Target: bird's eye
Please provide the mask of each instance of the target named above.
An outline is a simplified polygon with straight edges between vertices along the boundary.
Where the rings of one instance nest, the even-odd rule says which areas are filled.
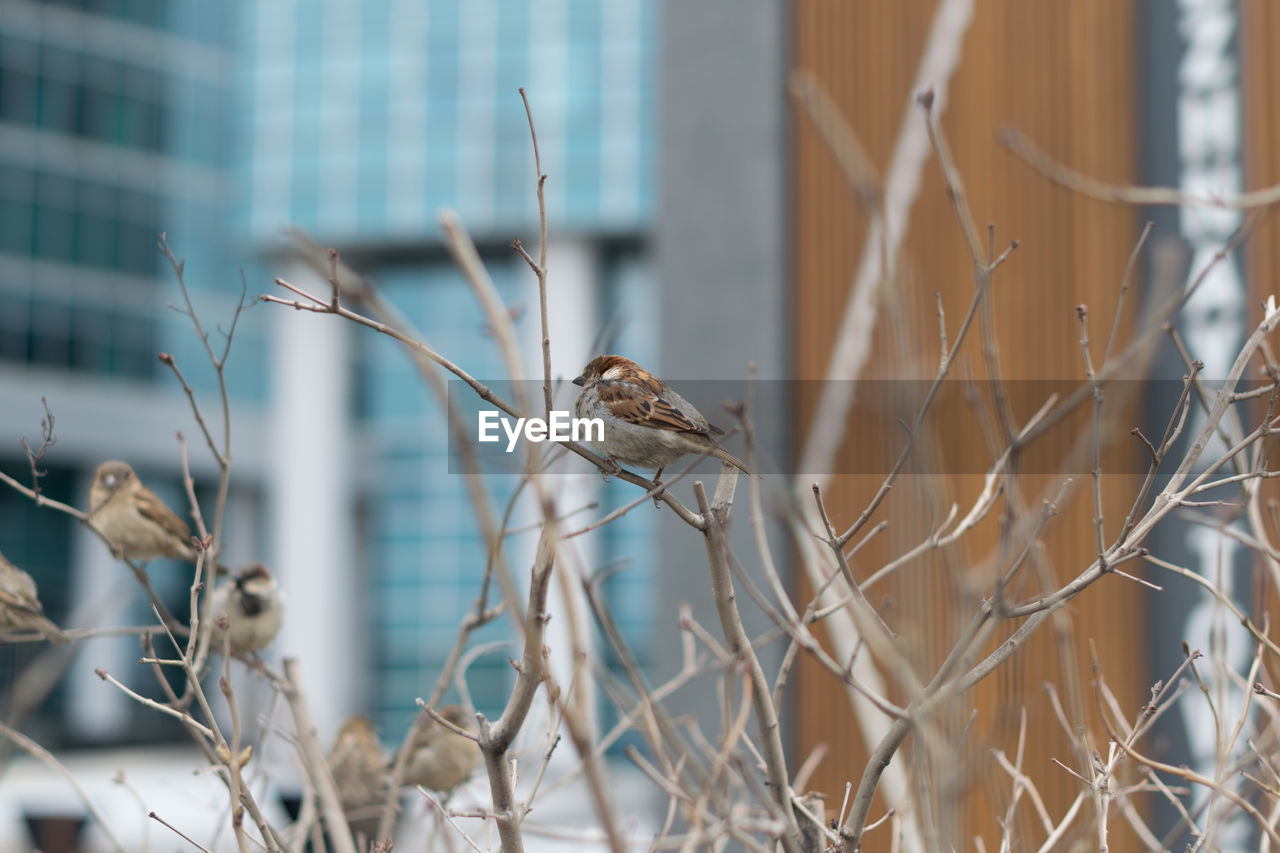
[[[104,481],[105,485],[109,488],[114,488],[116,484],[116,476],[112,474],[109,474],[104,477]]]

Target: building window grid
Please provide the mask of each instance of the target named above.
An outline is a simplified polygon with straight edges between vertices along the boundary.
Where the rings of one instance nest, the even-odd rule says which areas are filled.
[[[150,311],[140,314],[129,307],[35,292],[24,295],[0,292],[0,315],[13,315],[13,320],[4,322],[5,342],[0,348],[0,359],[116,376],[150,378],[155,374],[156,320]]]
[[[0,361],[37,364],[102,375],[152,380],[160,375],[156,353],[163,347],[175,352],[182,361],[190,350],[188,379],[199,391],[214,387],[201,368],[204,359],[185,319],[168,311],[157,279],[129,278],[58,264],[32,264],[0,255],[0,261],[7,261],[0,276]],[[262,319],[257,314],[241,317],[227,375],[231,392],[237,400],[261,400],[266,393],[264,377],[253,365],[260,364],[265,345]],[[234,298],[212,299],[203,293],[200,304],[210,317],[224,318],[231,314]]]
[[[162,202],[156,194],[69,175],[43,168],[0,163],[0,228],[3,252],[141,275],[155,274],[159,263],[155,237],[159,232]]]
[[[397,731],[408,725],[416,712],[411,702],[434,682],[461,619],[477,593],[487,552],[458,478],[439,475],[449,468],[444,422],[411,362],[395,343],[370,335],[360,338],[358,414],[377,442],[365,549],[375,565],[375,591],[369,603],[372,633],[374,715],[383,731]],[[384,292],[441,352],[466,352],[468,369],[478,376],[498,376],[505,372],[493,341],[483,337],[485,323],[471,293],[452,266],[442,263],[424,271],[387,270],[376,276]],[[600,566],[623,561],[628,565],[605,583],[605,591],[633,653],[643,666],[651,664],[655,618],[654,567],[647,556],[655,522],[643,513],[633,513],[598,533]],[[507,648],[477,659],[468,672],[468,685],[477,707],[487,712],[501,708],[510,682]],[[607,288],[607,315],[639,298],[648,281],[636,271],[644,261],[609,259],[604,275],[618,279]],[[495,283],[508,298],[526,270],[504,258],[486,259]],[[510,622],[500,619],[470,637],[469,647],[510,638]],[[631,489],[614,482],[601,493],[601,513],[634,499]],[[490,477],[495,506],[502,506],[516,478]],[[649,326],[624,330],[628,350],[642,354]],[[602,635],[597,639],[603,660],[619,675],[620,663]],[[614,720],[613,706],[603,699],[602,720]]]
[[[458,479],[440,475],[447,470],[446,426],[412,363],[395,344],[370,337],[363,341],[364,415],[371,429],[383,439],[377,454],[377,489],[371,497],[371,553],[375,555],[377,591],[371,603],[377,619],[374,644],[374,715],[384,731],[402,730],[417,713],[412,700],[434,681],[462,617],[477,594],[487,552]],[[424,270],[386,270],[377,276],[384,292],[437,347],[447,352],[468,352],[468,367],[482,374],[502,369],[495,345],[477,346],[485,321],[469,289],[450,265],[438,264]],[[498,708],[510,677],[503,653],[494,662],[481,657],[469,671],[468,684],[476,704],[487,712]],[[490,267],[500,291],[510,298],[515,285],[514,264],[496,263]],[[509,624],[495,621],[472,636],[471,645],[509,638]],[[492,498],[501,505],[508,495],[497,492]]]
[[[259,96],[255,122],[265,127],[281,104],[290,115],[289,190],[275,198],[256,197],[252,219],[272,226],[282,222],[343,237],[423,233],[440,207],[454,208],[478,231],[494,231],[527,221],[534,204],[526,179],[530,153],[517,87],[528,83],[535,114],[544,130],[543,165],[553,178],[547,189],[553,227],[621,231],[643,228],[654,207],[651,176],[654,90],[648,79],[656,45],[651,4],[618,0],[607,14],[592,11],[570,18],[562,29],[536,36],[524,25],[529,14],[517,4],[496,3],[495,22],[477,47],[469,44],[463,11],[454,3],[433,4],[404,13],[426,17],[428,24],[365,15],[353,50],[361,50],[361,99],[324,97],[325,78],[318,66],[322,57],[313,51],[289,52],[284,69],[263,64],[253,81]],[[403,135],[405,108],[424,116],[423,137],[412,168],[401,165],[408,155],[386,158]],[[360,191],[340,209],[319,203],[321,175],[337,174]],[[418,79],[399,84],[385,96],[387,120],[368,95],[382,92],[381,76],[389,69],[408,68]],[[287,21],[291,43],[319,37],[319,24],[300,7],[297,20]],[[252,141],[254,162],[265,171],[273,167],[262,161],[278,150],[278,134],[258,132]],[[418,41],[387,40],[385,25],[411,27],[424,34]],[[334,122],[359,131],[335,136],[318,130]],[[290,85],[287,103],[274,96],[283,75]],[[528,73],[552,68],[542,89]],[[422,61],[407,62],[404,50],[424,51]],[[563,76],[568,91],[561,93],[550,82]],[[478,88],[468,83],[478,76],[492,81]],[[369,53],[372,44],[387,47],[386,55]],[[271,38],[271,32],[256,31],[253,39]],[[411,104],[401,103],[402,92],[415,98]]]
[[[154,298],[161,261],[155,245],[162,218],[171,220],[190,202],[184,198],[163,199],[154,191],[122,182],[115,169],[101,167],[111,162],[109,148],[94,152],[99,180],[72,174],[80,160],[0,163],[0,259],[6,268],[0,289],[5,337],[0,344],[0,359],[134,378],[153,378],[159,331]],[[206,85],[181,69],[130,61],[126,55],[105,53],[96,32],[100,22],[87,17],[82,21],[84,37],[66,41],[67,33],[83,31],[62,26],[49,31],[33,26],[39,16],[0,21],[0,131],[10,124],[16,151],[41,142],[43,134],[56,134],[58,151],[77,140],[165,156],[166,130],[174,120],[165,101],[187,85]],[[161,3],[119,1],[61,4],[140,23],[163,21]],[[183,98],[184,120],[207,125],[224,105],[211,98]],[[139,286],[150,294],[139,301]],[[164,186],[160,174],[153,185]]]
[[[67,516],[34,507],[33,503],[12,490],[4,489],[0,494],[0,552],[15,565],[27,572],[35,580],[45,613],[57,623],[67,615],[71,600],[70,547],[73,520]],[[44,652],[40,644],[14,643],[0,646],[0,685],[13,685],[20,673]],[[35,709],[26,728],[28,732],[40,731],[59,738],[66,737],[59,722],[65,698],[65,687],[59,686]],[[73,470],[53,465],[45,465],[47,474],[42,480],[42,489],[50,498],[75,503]],[[26,460],[20,457],[6,457],[3,461],[4,471],[20,471],[26,467]]]
[[[165,76],[156,70],[115,59],[84,54],[69,48],[38,43],[0,31],[0,121],[128,148],[159,153],[166,149],[166,130],[171,124],[170,108],[165,96]]]
[[[95,15],[107,16],[131,23],[154,27],[162,27],[166,21],[166,5],[164,0],[44,0],[48,5],[83,11]]]

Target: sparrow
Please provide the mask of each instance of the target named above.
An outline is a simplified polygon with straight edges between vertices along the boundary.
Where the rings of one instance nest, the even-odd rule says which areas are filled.
[[[275,638],[281,628],[283,613],[283,596],[266,567],[260,563],[252,563],[242,568],[233,579],[214,590],[211,601],[212,625],[212,650],[219,651],[223,648],[226,636],[230,636],[230,649],[233,654],[241,655],[262,650]],[[225,631],[217,622],[224,614],[227,624]]]
[[[11,632],[32,630],[55,642],[66,642],[67,638],[57,626],[43,615],[43,608],[38,598],[36,584],[30,575],[10,562],[0,553],[0,637]]]
[[[194,563],[196,558],[189,526],[151,490],[141,482],[131,467],[123,461],[111,460],[98,465],[90,491],[90,523],[107,540],[116,556],[145,562],[161,558],[175,558]]]
[[[381,811],[390,789],[390,781],[387,770],[387,759],[381,743],[369,719],[361,714],[348,718],[343,724],[327,757],[327,764],[333,777],[339,800],[354,836],[364,835],[365,843],[374,840]]]
[[[601,355],[589,362],[572,384],[583,387],[574,405],[577,418],[600,418],[604,421],[603,440],[592,444],[603,452],[609,462],[656,469],[655,480],[659,480],[663,469],[688,454],[707,453],[747,473],[752,473],[743,462],[719,445],[713,436],[723,435],[723,430],[709,424],[698,410],[656,376],[629,359],[616,355]]]
[[[423,712],[415,722],[413,734],[407,746],[411,751],[401,782],[405,785],[420,786],[430,790],[448,793],[467,780],[480,763],[482,757],[477,742],[451,731]],[[441,716],[459,728],[474,733],[478,731],[475,719],[459,705],[449,705],[438,710]]]

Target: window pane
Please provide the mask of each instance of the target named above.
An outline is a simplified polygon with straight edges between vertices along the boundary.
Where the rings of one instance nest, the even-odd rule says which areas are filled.
[[[119,194],[118,213],[119,217],[118,232],[118,263],[121,270],[142,274],[149,274],[156,271],[159,257],[157,248],[158,222],[157,200],[148,194],[122,189]]]
[[[101,216],[83,211],[79,216],[76,232],[77,240],[76,260],[83,265],[106,269],[114,269],[117,262],[116,247],[117,249],[116,223],[113,217]]]
[[[25,256],[30,254],[32,247],[32,231],[33,209],[30,193],[24,193],[15,197],[5,191],[21,180],[31,184],[31,175],[15,169],[0,168],[0,252],[6,252]]]
[[[146,275],[156,272],[158,254],[157,247],[157,232],[153,226],[146,226],[123,221],[118,224],[118,266],[122,271]]]
[[[32,304],[31,321],[31,344],[30,359],[32,363],[66,368],[70,363],[69,328],[69,311],[66,305],[54,305],[37,301]]]
[[[104,373],[109,372],[112,356],[110,345],[110,315],[104,310],[91,307],[78,307],[73,310],[71,346],[71,365],[77,369]]]
[[[117,91],[120,84],[118,63],[98,58],[85,58],[84,63],[84,87],[82,93],[82,116],[81,123],[83,135],[99,141],[110,142],[116,138],[118,121]]]
[[[80,112],[79,61],[76,53],[47,46],[42,48],[40,68],[38,122],[41,127],[65,133],[77,133],[80,126]]]
[[[24,295],[0,293],[0,360],[23,363],[27,361],[29,345],[28,300]]]
[[[118,375],[147,378],[153,375],[154,367],[157,363],[156,334],[155,324],[148,318],[125,314],[120,314],[114,318],[112,347],[113,361],[109,368],[112,373]]]
[[[38,203],[35,208],[34,222],[35,242],[35,255],[42,258],[59,261],[68,261],[74,258],[75,225],[73,213],[69,209]]]
[[[74,133],[77,129],[79,108],[77,87],[72,84],[45,77],[40,82],[39,126],[46,129],[66,133]]]
[[[141,119],[142,146],[149,150],[158,151],[164,149],[164,132],[166,121],[166,110],[160,103],[153,101],[145,102]]]
[[[64,621],[70,606],[70,549],[72,520],[67,516],[36,507],[31,501],[8,488],[0,494],[0,553],[29,574],[37,584],[39,597],[47,615],[56,622]],[[65,728],[58,721],[65,703],[65,688],[60,684],[33,712],[22,728],[48,747],[56,747]],[[0,655],[0,684],[13,685],[16,676],[48,649],[42,643],[7,644]],[[78,496],[74,492],[74,480],[71,469],[45,464],[47,474],[40,480],[42,491],[51,498],[75,504]],[[2,463],[5,470],[26,471],[26,460],[18,456],[5,458]],[[33,412],[31,416],[38,419],[39,413]]]
[[[134,23],[152,26],[161,26],[164,22],[164,4],[159,0],[124,0],[121,4],[121,17]]]
[[[117,226],[116,217],[115,191],[107,186],[90,182],[82,182],[80,187],[77,228],[77,248],[76,257],[79,263],[104,269],[113,269],[116,263]]]
[[[37,121],[37,99],[38,83],[35,74],[26,71],[0,66],[0,120],[24,125],[33,126]]]

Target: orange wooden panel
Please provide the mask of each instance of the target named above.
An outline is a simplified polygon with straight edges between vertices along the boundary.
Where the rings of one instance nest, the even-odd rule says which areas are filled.
[[[997,131],[1008,122],[1052,155],[1091,175],[1124,183],[1136,180],[1136,6],[1111,0],[1046,3],[992,0],[978,4],[942,121],[979,227],[994,223],[998,245],[1017,238],[1021,246],[997,273],[992,295],[1002,375],[1018,382],[1014,413],[1023,420],[1034,410],[1035,380],[1084,378],[1075,305],[1088,304],[1095,362],[1105,346],[1125,265],[1138,233],[1138,211],[1085,200],[1040,178],[997,144]],[[1140,590],[1131,582],[1109,576],[1074,602],[1062,624],[1046,626],[1017,657],[955,705],[941,729],[958,735],[973,707],[979,711],[961,755],[942,767],[933,756],[931,783],[964,800],[943,841],[971,850],[974,834],[998,849],[996,815],[1004,816],[1009,780],[993,763],[992,748],[1012,755],[1020,712],[1026,707],[1031,736],[1024,762],[1054,815],[1063,813],[1080,785],[1049,758],[1073,764],[1068,745],[1052,715],[1041,683],[1052,681],[1088,721],[1095,745],[1105,745],[1106,734],[1094,715],[1088,641],[1095,640],[1107,681],[1130,714],[1146,699],[1144,626]],[[811,73],[828,89],[881,172],[887,170],[936,5],[928,0],[870,3],[841,0],[801,0],[793,6],[794,67]],[[868,217],[854,202],[837,164],[805,115],[794,115],[794,356],[799,378],[818,379],[824,374],[861,252]],[[866,377],[930,379],[939,355],[934,292],[941,294],[950,335],[954,334],[975,289],[969,257],[935,158],[929,160],[895,281],[882,285],[873,355]],[[991,571],[1013,558],[999,552],[999,518],[993,514],[963,545],[915,561],[869,595],[910,650],[927,682],[973,611]],[[867,756],[840,684],[806,659],[799,668],[800,696],[789,711],[797,761],[821,741],[832,748],[811,786],[826,793],[829,811],[837,809],[847,780],[856,784]],[[956,500],[966,507],[982,484],[977,474],[903,477],[876,515],[891,525],[859,555],[855,569],[862,577],[923,540]],[[1077,484],[1045,535],[1040,566],[1060,583],[1086,568],[1096,555],[1087,467],[1073,473]],[[941,414],[939,437],[945,458],[989,456],[975,419],[958,405]],[[881,476],[848,475],[832,479],[827,500],[839,524],[850,524],[879,485]],[[853,441],[891,453],[901,442],[901,428],[870,412],[854,415]],[[1104,509],[1114,535],[1137,483],[1134,476],[1108,475]],[[1061,480],[1040,472],[1020,477],[1021,499],[1034,508]],[[980,334],[973,330],[955,376],[986,377]],[[1042,836],[1022,808],[1017,820],[1032,850]],[[1128,445],[1113,449],[1107,461],[1114,471],[1130,467]],[[814,399],[802,399],[797,434],[803,437]],[[1111,849],[1127,849],[1132,840],[1117,826]],[[1048,582],[1029,570],[1024,596]],[[1048,437],[1064,453],[1070,429]],[[1016,627],[1006,624],[990,641],[989,649]]]
[[[1275,94],[1280,86],[1280,60],[1274,48],[1280,35],[1280,10],[1266,0],[1245,0],[1240,5],[1240,48],[1242,64],[1242,116],[1244,128],[1245,187],[1254,188],[1280,183],[1280,112],[1276,108]],[[1249,304],[1256,305],[1270,295],[1280,293],[1280,217],[1269,211],[1258,223],[1244,250],[1244,267],[1252,297]],[[1262,625],[1267,613],[1275,614],[1280,603],[1275,589],[1256,595],[1255,619]],[[1263,497],[1268,501],[1280,501],[1280,483],[1269,481],[1262,484]],[[1272,438],[1268,443],[1266,458],[1273,459],[1280,455],[1280,439]],[[1280,683],[1280,673],[1268,668],[1268,684]],[[1280,528],[1273,526],[1269,531],[1273,542],[1280,538]],[[1269,573],[1260,570],[1258,577],[1265,580]]]

